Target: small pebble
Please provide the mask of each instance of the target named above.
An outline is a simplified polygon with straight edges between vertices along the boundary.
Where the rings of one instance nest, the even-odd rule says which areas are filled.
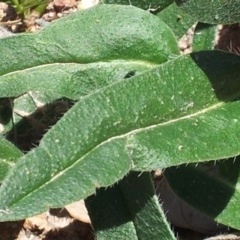
[[[8,37],[13,35],[13,33],[9,31],[5,28],[1,26],[0,27],[0,39],[3,38]]]

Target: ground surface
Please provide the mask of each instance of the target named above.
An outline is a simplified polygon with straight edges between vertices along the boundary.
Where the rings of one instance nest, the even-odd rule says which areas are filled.
[[[72,211],[68,212],[65,208],[61,209],[55,209],[34,217],[20,221],[14,222],[0,223],[0,239],[7,240],[58,240],[62,239],[71,240],[90,240],[94,238],[92,230],[85,213],[74,214],[82,208],[78,205],[73,207]],[[34,32],[38,31],[50,21],[79,10],[83,9],[88,5],[88,1],[64,0],[54,0],[49,2],[45,9],[45,12],[41,15],[34,13],[29,14],[25,21],[20,20],[13,8],[10,7],[5,4],[0,2],[0,25],[15,33],[27,31]],[[240,53],[240,28],[238,24],[230,26],[219,26],[217,34],[216,48],[237,53]],[[193,239],[198,240],[206,238],[206,236],[196,232],[188,230],[175,228],[175,230],[180,239],[187,240]],[[194,27],[192,27],[186,35],[181,40],[179,44],[182,54],[191,52],[191,40]],[[240,239],[240,237],[236,234],[231,235],[222,235],[213,239],[217,240],[229,240]],[[97,2],[94,0],[89,0],[90,4]],[[6,35],[11,33],[3,33]]]

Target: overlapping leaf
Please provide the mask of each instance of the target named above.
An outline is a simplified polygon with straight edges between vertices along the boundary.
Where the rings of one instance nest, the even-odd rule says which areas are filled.
[[[217,25],[212,25],[199,22],[196,26],[194,33],[193,41],[192,46],[193,51],[209,50],[213,50],[214,48],[215,38],[217,29]]]
[[[22,157],[6,178],[0,190],[0,206],[2,210],[0,217],[1,221],[23,218],[43,211],[49,207],[58,207],[81,198],[85,198],[93,193],[98,187],[111,185],[119,180],[132,169],[143,171],[186,163],[203,161],[228,157],[239,154],[240,121],[238,111],[240,104],[238,100],[240,92],[239,70],[240,60],[239,56],[216,51],[208,51],[179,57],[158,67],[132,78],[118,81],[96,92],[84,97],[77,103],[64,116],[44,137],[38,147]]]
[[[146,10],[163,9],[172,3],[175,0],[155,0],[151,1],[147,0],[102,0],[101,3],[114,4],[132,5]]]
[[[74,100],[78,100],[83,96],[95,91],[115,81],[135,75],[137,75],[142,72],[153,68],[156,64],[144,63],[139,63],[132,61],[112,61],[108,63],[107,62],[83,64],[73,63],[55,63],[34,67],[21,71],[15,71],[11,73],[0,76],[0,97],[11,97],[18,96],[28,91],[51,91],[59,94],[60,96],[67,97]]]
[[[157,16],[165,22],[172,30],[177,38],[179,40],[196,21],[196,19],[191,16],[187,14],[178,7],[177,6],[175,3],[173,3],[167,7],[163,10],[158,13]]]
[[[164,174],[175,193],[182,199],[203,213],[209,216],[219,222],[237,229],[240,229],[240,219],[238,214],[240,194],[239,191],[240,173],[239,175],[240,165],[239,157],[233,157],[235,158],[216,162],[210,162],[196,166],[192,164],[188,166],[182,166],[178,169],[172,168],[166,169]]]
[[[72,14],[65,18],[60,19],[47,26],[43,30],[36,34],[24,34],[7,38],[0,41],[0,54],[5,57],[1,59],[0,75],[16,71],[43,65],[48,65],[52,63],[85,63],[108,62],[118,60],[127,61],[129,63],[134,62],[158,64],[167,61],[170,55],[179,53],[175,38],[167,25],[155,16],[145,11],[131,6],[117,5],[110,5],[104,4],[79,12]]]
[[[0,59],[0,97],[16,97],[29,91],[43,91],[51,94],[69,98],[75,100],[81,99],[81,97],[122,78],[128,78],[132,76],[154,67],[158,64],[165,61],[173,54],[178,54],[177,43],[170,29],[160,20],[151,14],[131,6],[101,5],[91,9],[73,14],[52,24],[37,34],[20,34],[0,41],[0,54],[5,57]],[[21,106],[21,110],[27,114],[29,104],[16,100]],[[9,131],[8,121],[3,123],[3,132]],[[168,41],[167,45],[163,43],[163,38]],[[138,18],[139,27],[134,21]]]
[[[207,0],[203,1],[195,0],[175,0],[175,1],[180,8],[193,17],[198,21],[211,24],[229,24],[238,23],[240,20],[240,15],[239,11],[240,7],[240,3],[238,0],[224,1],[217,1]]]
[[[106,189],[103,188],[98,190],[96,194],[86,199],[85,202],[91,217],[91,222],[96,233],[97,239],[106,239],[113,238],[115,239],[119,237],[130,240],[137,239],[142,240],[151,238],[152,239],[175,240],[175,238],[169,227],[162,209],[160,207],[149,173],[132,172],[117,184],[110,188]]]
[[[10,168],[14,165],[18,158],[19,158],[24,155],[13,145],[5,139],[2,136],[0,139],[0,181],[2,181]]]
[[[85,49],[86,41],[82,37],[88,30],[81,23],[85,21],[88,22],[89,13],[88,17],[82,14],[69,18],[75,23],[74,27],[66,17],[63,22],[53,27],[58,32],[57,36],[63,39],[67,39],[73,31],[75,35],[70,42],[63,42],[56,41],[56,35],[50,34],[52,28],[46,29],[39,34],[31,35],[19,35],[9,39],[1,41],[1,54],[5,56],[1,61],[1,71],[11,65],[12,71],[8,74],[3,74],[0,78],[0,97],[11,97],[20,95],[31,90],[50,91],[54,94],[58,94],[75,100],[97,89],[121,78],[127,77],[138,74],[153,67],[158,63],[160,59],[155,62],[149,62],[143,61],[147,54],[150,58],[157,53],[162,60],[162,55],[167,58],[178,53],[176,41],[171,33],[164,23],[156,19],[155,31],[154,35],[152,29],[152,22],[145,19],[141,21],[145,25],[145,30],[150,30],[149,32],[145,32],[145,36],[148,36],[148,43],[138,45],[145,48],[136,53],[132,46],[128,49],[128,53],[133,53],[132,59],[126,60],[122,53],[118,57],[121,59],[106,62],[83,64],[72,63],[80,57],[80,53],[85,54]],[[91,40],[91,45],[89,58],[95,61],[96,53],[116,48],[119,50],[118,43],[113,41],[111,34],[113,30],[113,24],[109,21],[101,24],[97,18],[96,22],[92,22],[91,25],[96,39],[103,39],[102,43]],[[97,15],[101,11],[107,11],[103,15],[107,15],[108,19],[115,18],[114,12],[123,11],[124,20],[119,19],[119,23],[128,25],[132,23],[134,12],[135,10],[137,16],[147,16],[152,20],[152,16],[134,8],[134,11],[127,11],[128,7],[112,6],[103,6],[96,10],[90,10]],[[122,48],[124,48],[124,43],[128,46],[131,40],[130,38],[126,44],[127,35],[133,35],[140,40],[144,40],[134,28],[134,31],[121,33],[122,39]],[[164,49],[160,49],[161,43],[155,49],[152,44],[153,37],[155,37],[155,42],[162,39],[157,36],[157,31],[160,37],[162,34],[168,42]],[[63,51],[51,52],[54,54],[49,54],[50,50],[56,45]],[[71,61],[66,63],[60,63],[64,57],[65,53],[65,60],[69,59],[70,54],[72,58]],[[102,32],[108,33],[111,35],[103,38]],[[100,26],[104,27],[101,32],[96,30]],[[4,132],[9,131],[9,127],[4,126]],[[64,48],[68,48],[68,52],[64,52]],[[23,69],[23,71],[15,71],[15,69]],[[114,30],[118,27],[115,23]],[[71,29],[67,26],[71,24]],[[41,48],[36,49],[36,45]],[[41,44],[38,43],[41,38]],[[94,48],[99,51],[93,51]],[[111,46],[108,45],[111,41]],[[145,50],[149,51],[146,54]],[[25,69],[26,65],[29,68]],[[28,108],[27,105],[23,108]]]
[[[0,40],[0,53],[5,58],[1,58],[0,79],[1,85],[1,97],[16,96],[30,90],[51,90],[55,93],[75,99],[79,99],[84,95],[89,95],[96,90],[116,80],[127,78],[154,67],[158,64],[168,60],[171,56],[179,53],[176,40],[170,29],[159,19],[151,14],[136,8],[129,6],[100,5],[80,13],[73,14],[50,25],[37,34],[24,34]],[[36,180],[39,187],[45,180],[50,179],[66,167],[71,165],[76,159],[70,148],[68,153],[73,156],[62,161],[56,155],[57,162],[48,161],[49,154],[40,148],[35,149],[40,152],[42,162],[36,159],[37,165],[30,170],[19,168],[22,178],[27,179],[32,187],[36,187]],[[87,197],[99,185],[109,185],[125,175],[131,169],[125,151],[119,159],[120,167],[113,167],[107,162],[101,165],[103,181],[94,181],[91,177],[87,178],[82,175],[90,184],[94,183],[94,188],[90,186],[81,187],[81,191],[85,191]],[[13,216],[8,215],[9,219],[14,219],[33,214],[32,209],[27,210],[20,207],[18,213]],[[50,204],[45,201],[39,204],[35,202],[40,212]],[[69,143],[76,149],[74,151],[79,157],[82,153],[72,139]],[[118,144],[114,143],[111,149],[103,153],[104,158],[108,155],[113,153]],[[61,130],[61,134],[75,134],[66,126]],[[9,184],[16,189],[19,181],[18,176]],[[58,148],[61,139],[54,139],[53,145]],[[12,196],[9,200],[13,203],[17,199]],[[93,106],[84,110],[91,113]],[[111,172],[110,176],[104,176],[106,171]],[[19,190],[26,193],[22,184]],[[89,115],[89,123],[95,118]],[[90,163],[86,163],[90,168],[94,170]],[[61,151],[57,151],[57,155],[61,156]],[[56,188],[60,189],[64,185],[60,185]],[[76,194],[74,198],[78,198],[78,190]],[[26,165],[21,160],[19,164]],[[76,180],[74,174],[70,177]],[[67,135],[63,138],[70,140]],[[35,150],[28,153],[33,155]],[[162,40],[167,39],[167,43]],[[35,179],[32,179],[33,174]]]
[[[240,89],[240,56],[215,51],[198,53],[176,58],[168,62],[172,54],[178,54],[176,42],[171,32],[162,21],[146,12],[131,7],[103,5],[72,15],[49,26],[38,34],[29,35],[25,34],[0,41],[0,53],[6,57],[0,59],[1,66],[0,89],[2,97],[15,96],[29,90],[40,90],[49,89],[62,95],[79,100],[74,106],[44,137],[39,146],[22,157],[11,170],[0,188],[0,221],[20,219],[39,213],[50,207],[60,207],[70,202],[90,196],[99,187],[112,185],[120,180],[131,170],[147,171],[157,168],[164,168],[185,163],[196,162],[229,157],[239,154],[240,121],[238,112],[240,105],[239,101]],[[219,220],[235,227],[234,223],[223,220],[229,214],[219,216]],[[229,195],[228,201],[237,201]],[[230,190],[234,189],[232,181]],[[216,211],[211,216],[217,216]]]

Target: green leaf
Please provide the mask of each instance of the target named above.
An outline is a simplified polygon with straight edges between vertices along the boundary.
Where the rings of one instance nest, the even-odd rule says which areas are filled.
[[[16,97],[28,91],[41,91],[45,94],[64,96],[74,100],[78,100],[83,96],[95,91],[104,86],[123,78],[128,78],[132,76],[154,67],[160,62],[168,59],[169,55],[178,53],[177,43],[172,33],[164,23],[153,15],[139,9],[129,6],[113,6],[103,5],[81,12],[77,13],[58,21],[37,34],[26,34],[14,36],[7,41],[4,39],[0,41],[0,53],[6,57],[0,59],[0,71],[2,74],[0,77],[0,97]],[[36,107],[30,99],[24,98],[19,98],[14,101],[15,105],[15,112],[21,110],[31,114]],[[6,114],[5,107],[1,112],[2,123],[4,128],[3,133],[10,131],[12,127],[10,123],[11,112]],[[136,16],[142,18],[139,22],[141,26],[141,33],[132,23]],[[162,45],[163,40],[159,36],[163,35],[168,39],[170,44],[167,47]],[[15,125],[24,118],[15,115]],[[17,128],[21,130],[27,129],[22,125]],[[81,23],[86,22],[89,28],[87,28]],[[116,22],[116,14],[118,18],[119,22]],[[133,29],[128,29],[131,24]],[[58,40],[54,33],[57,32]],[[95,15],[95,20],[91,17]],[[34,48],[37,44],[38,49]],[[8,121],[5,120],[7,115]],[[144,36],[142,35],[145,30]]]
[[[141,8],[145,10],[161,10],[163,9],[172,3],[175,0],[151,0],[153,1],[145,0],[102,0],[101,3],[111,4],[115,4],[132,5]]]
[[[162,209],[160,207],[151,179],[150,174],[148,173],[131,172],[129,175],[119,182],[120,188],[124,196],[125,202],[128,208],[133,220],[138,235],[138,239],[161,239],[165,240],[176,239],[168,224]]]
[[[206,0],[203,2],[204,1],[194,0],[175,0],[175,1],[180,8],[188,14],[195,18],[197,22],[198,21],[211,24],[231,24],[240,22],[240,14],[239,10],[240,6],[240,2],[238,0],[226,1],[223,0],[219,1]]]
[[[177,38],[179,40],[196,21],[194,18],[187,14],[179,8],[177,7],[175,3],[173,3],[162,11],[161,11],[156,15],[165,22],[171,29]]]
[[[199,22],[196,26],[193,39],[192,48],[195,53],[195,51],[208,50],[212,50],[214,49],[214,45],[215,37],[217,29],[217,25],[212,25]]]
[[[2,137],[0,137],[0,181],[2,181],[11,167],[16,163],[17,159],[24,155],[22,153],[22,152],[8,141]]]
[[[59,95],[51,91],[37,92],[32,91],[19,97],[14,99],[13,104],[12,123],[13,121],[14,127],[10,130],[5,133],[6,138],[15,144],[21,151],[26,152],[38,145],[39,141],[49,128],[57,122],[69,108],[73,105],[73,101],[63,98]]]
[[[108,239],[112,238],[117,239],[130,239],[128,240],[137,239],[161,239],[165,240],[176,239],[170,229],[163,212],[159,204],[151,180],[149,173],[132,172],[112,188],[98,190],[96,194],[86,199],[86,205],[88,209],[94,229],[96,233],[97,239]]]
[[[14,110],[13,115],[15,127],[17,128],[16,124],[17,125],[22,121],[24,117],[29,119],[30,122],[33,114],[38,114],[35,112],[40,111],[44,111],[44,107],[49,104],[53,102],[59,98],[59,100],[61,96],[53,93],[52,91],[48,92],[41,93],[37,92],[33,92],[31,91],[26,94],[22,95],[19,97],[14,99]],[[42,116],[36,116],[36,120]]]
[[[107,63],[91,63],[87,64],[67,63],[60,63],[48,64],[35,67],[20,71],[15,71],[11,73],[0,76],[0,97],[9,97],[18,96],[28,91],[45,91],[52,92],[52,94],[57,93],[61,96],[67,97],[74,100],[78,100],[83,96],[95,91],[111,83],[120,79],[131,77],[131,75],[137,75],[144,71],[155,67],[155,64],[145,63],[130,61],[114,61]]]
[[[1,221],[6,221],[6,219],[21,219],[33,215],[36,211],[40,213],[53,206],[63,206],[65,201],[70,202],[74,199],[80,199],[82,195],[85,197],[89,196],[98,188],[102,186],[108,186],[122,178],[131,168],[131,163],[125,151],[120,148],[126,140],[120,139],[109,143],[109,148],[102,149],[101,153],[93,151],[88,151],[87,161],[79,157],[79,149],[75,148],[79,143],[73,139],[69,139],[65,131],[65,137],[66,143],[69,142],[72,147],[76,149],[73,153],[67,152],[67,159],[63,151],[64,145],[57,145],[62,143],[63,138],[56,139],[51,145],[57,147],[59,151],[54,155],[49,155],[48,151],[41,147],[39,147],[29,152],[26,159],[22,158],[18,162],[11,170],[1,187],[4,192],[1,196]],[[8,190],[4,186],[10,179],[10,187]],[[35,164],[25,162],[31,158]],[[101,164],[96,164],[96,159],[101,159]],[[45,161],[35,158],[36,155],[41,157]],[[18,168],[19,174],[13,175]],[[21,185],[25,182],[28,186]],[[8,200],[4,197],[9,196]],[[76,155],[77,157],[79,161],[76,161]],[[12,195],[13,192],[18,195]],[[18,185],[19,181],[22,184]],[[43,193],[48,195],[43,196]],[[59,194],[62,196],[60,199]],[[74,133],[69,135],[75,135]]]
[[[179,57],[158,66],[137,76],[115,82],[95,92],[84,97],[69,110],[57,124],[53,126],[43,138],[38,148],[34,149],[21,158],[5,179],[0,189],[0,209],[4,210],[0,216],[1,221],[19,219],[42,212],[50,207],[59,207],[82,198],[83,199],[92,194],[96,188],[110,186],[124,177],[131,169],[143,171],[159,168],[164,168],[185,163],[196,162],[229,157],[240,154],[239,141],[240,120],[238,110],[240,106],[239,98],[240,92],[240,57],[233,54],[217,51],[205,51]]]
[[[136,70],[136,75],[140,72],[156,66],[158,64],[168,60],[171,54],[178,54],[177,43],[172,33],[164,23],[156,17],[148,13],[133,7],[101,5],[85,11],[79,12],[56,22],[47,27],[38,34],[25,34],[14,36],[7,41],[3,38],[0,42],[0,53],[6,57],[1,59],[1,70],[2,96],[15,96],[23,93],[29,90],[47,90],[52,89],[54,94],[57,92],[65,96],[78,99],[82,96],[88,94],[105,85],[122,78],[129,78]],[[119,161],[119,166],[115,168],[111,165],[103,170],[112,169],[119,169],[108,177],[112,180],[102,179],[104,181],[95,184],[104,185],[109,185],[125,175],[130,170],[129,160],[124,161]],[[44,177],[43,182],[56,174],[53,172],[59,171],[58,163],[52,165],[49,161],[51,172],[45,175],[39,172],[38,167],[33,167],[33,171],[23,170],[23,174],[22,179],[29,179],[28,174],[33,174],[37,172]],[[21,211],[15,217],[32,214],[38,203],[32,209]],[[29,99],[21,102],[19,106],[25,106],[25,110],[32,108],[29,103]],[[96,186],[91,186],[92,182],[90,181],[90,188],[87,188],[86,197],[90,194]],[[48,203],[39,205],[39,211],[47,207]],[[169,44],[163,44],[163,37],[169,40]],[[134,23],[137,17],[140,26]],[[123,151],[118,157],[127,155]],[[20,180],[17,179],[10,184],[12,185]],[[41,167],[41,160],[36,166]],[[64,168],[70,164],[65,162]],[[29,184],[34,186],[34,181]],[[54,142],[59,140],[55,138]],[[34,48],[37,44],[38,48]]]
[[[111,62],[117,60],[129,62],[137,62],[143,64],[159,64],[167,61],[172,54],[179,54],[176,40],[173,34],[166,24],[154,15],[140,9],[131,6],[111,5],[100,4],[92,8],[74,13],[64,18],[58,20],[50,24],[37,34],[22,34],[0,40],[0,55],[4,56],[0,61],[0,75],[11,73],[18,70],[25,70],[33,67],[47,65],[54,63],[82,63]]]
[[[135,227],[133,223],[129,212],[124,201],[124,198],[120,189],[119,186],[114,186],[106,189],[102,188],[98,189],[94,195],[86,199],[85,202],[91,221],[95,234],[95,235],[98,240],[105,239],[117,239],[136,240],[138,239]]]
[[[182,166],[178,169],[174,168],[169,168],[165,169],[164,174],[171,187],[178,196],[198,210],[214,219],[218,222],[233,228],[240,229],[240,218],[238,212],[240,195],[238,187],[239,182],[240,160],[239,156],[234,158],[222,161],[205,163],[197,166],[191,164],[187,166]]]

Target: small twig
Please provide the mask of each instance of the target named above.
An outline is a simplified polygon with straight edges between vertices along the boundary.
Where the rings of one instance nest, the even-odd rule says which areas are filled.
[[[0,26],[5,26],[6,27],[11,26],[15,24],[19,23],[22,21],[19,19],[17,20],[10,21],[4,22],[0,22]]]
[[[212,237],[204,239],[205,240],[240,240],[240,238],[239,233],[233,233],[231,234],[227,234],[219,235]]]

